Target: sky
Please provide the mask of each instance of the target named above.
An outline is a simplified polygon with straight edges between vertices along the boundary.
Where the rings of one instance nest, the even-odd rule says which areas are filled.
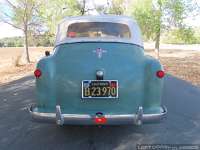
[[[23,36],[23,32],[22,31],[11,26],[2,22],[0,22],[0,39],[6,37],[22,36]],[[196,26],[200,27],[200,15],[198,16],[197,16],[194,18],[188,18],[184,21],[189,25],[192,26]],[[107,3],[107,0],[87,0],[89,6],[92,6],[94,2],[97,5],[103,5]],[[5,0],[0,0],[0,3],[5,3]],[[200,7],[200,0],[196,0],[198,3]],[[95,12],[92,13],[95,14]]]
[[[2,22],[0,22],[0,39],[4,38],[5,37],[12,37],[19,36],[23,36],[23,32],[20,30],[13,27],[12,26]],[[93,3],[97,4],[98,5],[103,5],[107,3],[107,0],[87,0],[88,5],[89,7],[91,6],[92,8]],[[5,0],[0,0],[0,2],[1,4],[5,3]],[[95,14],[95,12],[92,13]]]

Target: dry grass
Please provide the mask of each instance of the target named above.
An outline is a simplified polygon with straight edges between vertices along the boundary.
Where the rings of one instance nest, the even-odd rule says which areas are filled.
[[[175,50],[177,51],[169,50],[161,50],[160,55],[160,60],[164,67],[164,68],[167,73],[182,79],[192,83],[193,85],[200,86],[200,51],[187,51]],[[153,51],[146,51],[146,53],[154,57],[155,57],[155,52]]]
[[[42,47],[38,47],[36,48],[30,48],[31,63],[26,65],[21,65],[17,66],[16,63],[16,62],[20,55],[23,50],[23,48],[0,48],[0,84],[3,84],[11,81],[16,80],[23,77],[27,75],[33,74],[33,70],[35,69],[35,64],[40,58],[44,56],[44,52],[47,50],[52,50],[52,48],[51,47],[47,48]]]
[[[172,50],[161,50],[160,55],[160,60],[164,67],[167,73],[168,73],[182,79],[190,82],[195,85],[200,86],[200,51]],[[23,49],[24,48],[0,48],[0,84],[4,84],[11,81],[16,80],[23,77],[27,75],[33,74],[33,70],[35,69],[35,62],[45,55],[44,54],[45,50],[52,50],[52,48],[47,48],[39,47],[37,48],[30,48],[30,54],[32,63],[28,64],[29,65],[24,65],[17,67],[13,64],[13,60],[17,58],[20,54]],[[150,55],[154,57],[156,56],[154,51],[152,50],[146,50],[146,54]]]
[[[5,69],[2,71],[0,71],[0,76],[1,76],[0,80],[0,84],[1,84],[15,80],[16,80],[32,73],[34,69],[35,65],[35,63],[30,63],[30,64],[18,66],[17,67],[11,66],[10,65],[9,69]]]

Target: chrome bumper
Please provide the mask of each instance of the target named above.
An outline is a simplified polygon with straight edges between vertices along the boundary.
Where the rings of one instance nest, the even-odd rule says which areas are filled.
[[[59,105],[56,106],[56,113],[45,113],[37,112],[37,107],[33,105],[28,108],[29,110],[29,112],[33,120],[38,121],[44,122],[55,123],[59,125],[65,125],[63,124],[74,125],[98,125],[96,124],[95,124],[94,119],[96,116],[97,115],[91,116],[93,115],[83,114],[62,114],[61,110]],[[141,125],[142,123],[155,122],[159,121],[166,117],[167,111],[166,107],[163,106],[162,109],[163,109],[162,113],[156,114],[143,114],[143,107],[139,107],[137,113],[135,114],[115,115],[104,115],[104,116],[107,120],[106,124],[109,125],[115,125],[130,124]]]

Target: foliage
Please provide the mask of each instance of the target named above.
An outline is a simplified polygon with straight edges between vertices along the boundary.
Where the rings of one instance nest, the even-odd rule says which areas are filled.
[[[151,8],[153,8],[152,0],[144,0],[143,4],[142,2],[141,4],[139,0],[137,1],[136,1],[131,5],[134,5],[130,8],[132,9],[131,15],[136,19],[139,24],[143,34],[146,40],[147,39],[151,39],[155,37],[156,24],[158,21],[158,17],[154,17],[156,16],[155,11]]]
[[[47,47],[55,45],[54,44],[54,40],[55,36],[50,34],[49,32],[45,32],[44,34],[35,36],[31,36],[29,39],[29,46],[34,46],[32,47],[41,46]],[[24,39],[24,37],[12,37],[10,38],[6,38],[0,39],[0,47],[23,47]]]
[[[131,5],[131,15],[135,17],[135,18],[138,22],[141,28],[143,35],[144,36],[146,40],[154,40],[155,42],[155,47],[158,51],[160,49],[159,48],[161,33],[167,32],[175,28],[178,30],[173,30],[173,32],[171,32],[172,36],[176,38],[172,39],[178,42],[195,43],[196,40],[193,34],[194,31],[189,28],[184,24],[184,20],[186,17],[188,13],[193,11],[189,5],[189,1],[185,0],[143,0],[142,4],[140,0],[135,0]]]
[[[112,0],[111,3],[111,7],[110,5],[109,12],[110,14],[123,15],[125,12],[125,1],[123,0]]]
[[[132,17],[133,15],[140,25],[143,33],[146,37],[147,39],[152,38],[154,39],[156,35],[155,35],[160,29],[158,28],[166,28],[168,24],[174,24],[182,22],[182,18],[180,13],[179,15],[179,12],[183,12],[183,10],[176,9],[176,6],[172,7],[173,6],[172,3],[173,0],[169,1],[161,0],[152,1],[154,0],[144,0],[144,2],[142,3],[138,0],[135,4],[134,2],[133,8]],[[176,3],[179,5],[179,4],[177,1]]]
[[[13,37],[9,38],[6,38],[0,39],[0,47],[23,47],[23,44],[24,38],[20,37]]]
[[[47,47],[55,45],[54,44],[54,40],[55,36],[52,34],[48,32],[45,32],[44,34],[37,36],[35,36],[33,40],[31,41],[33,41],[32,44],[34,46],[42,46]]]
[[[199,41],[198,37],[195,36],[195,32],[192,28],[188,27],[181,27],[183,28],[173,29],[168,32],[167,31],[167,35],[165,35],[164,39],[163,39],[165,43],[180,44],[195,44],[200,43],[200,39]]]
[[[47,28],[50,33],[55,35],[57,27],[58,22],[60,22],[64,17],[71,16],[75,16],[82,15],[86,14],[89,10],[86,5],[86,1],[84,0],[53,0],[49,1],[43,5],[40,11],[42,15],[41,15],[46,24]]]
[[[14,27],[15,28],[22,30],[24,34],[25,40],[24,45],[25,43],[25,55],[26,53],[25,60],[26,62],[30,62],[28,47],[28,37],[29,37],[31,32],[37,31],[41,29],[42,27],[41,21],[42,21],[39,16],[39,11],[41,6],[41,2],[38,0],[16,0],[13,2],[9,0],[6,0],[7,4],[7,6],[6,4],[7,9],[1,9],[1,14],[0,18],[3,22],[8,24]],[[12,46],[14,45],[9,45]]]

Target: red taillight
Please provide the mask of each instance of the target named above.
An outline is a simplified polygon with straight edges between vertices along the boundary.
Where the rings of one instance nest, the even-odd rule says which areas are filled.
[[[163,78],[165,75],[164,71],[160,70],[156,72],[157,77],[159,78]]]
[[[96,124],[105,124],[107,121],[108,120],[104,117],[96,117],[94,121],[95,121]]]
[[[42,73],[40,69],[36,69],[34,72],[35,77],[38,78],[42,75]]]

